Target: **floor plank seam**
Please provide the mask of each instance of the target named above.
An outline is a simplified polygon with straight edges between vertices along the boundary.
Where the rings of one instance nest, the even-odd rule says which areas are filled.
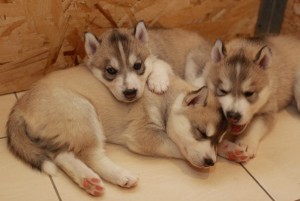
[[[241,166],[252,178],[259,186],[268,196],[272,201],[276,201],[275,200],[270,194],[259,182],[245,167],[243,164],[240,164]]]
[[[56,186],[52,177],[53,176],[49,176],[50,179],[53,187],[55,191],[59,201],[62,201],[61,197]]]

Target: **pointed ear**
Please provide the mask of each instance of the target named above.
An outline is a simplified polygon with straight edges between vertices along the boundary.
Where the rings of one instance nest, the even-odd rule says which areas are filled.
[[[87,32],[84,35],[85,49],[87,56],[90,57],[95,54],[96,50],[100,43],[96,36],[91,33]]]
[[[218,39],[215,43],[211,51],[211,58],[214,63],[217,63],[221,61],[226,55],[226,50],[224,45],[222,41]]]
[[[148,42],[148,33],[144,23],[144,21],[140,21],[136,26],[134,32],[135,37],[141,41],[141,42],[146,43]]]
[[[264,70],[268,68],[271,64],[272,55],[271,50],[268,46],[265,46],[261,48],[256,55],[254,61],[257,65],[259,65],[260,68]]]
[[[184,105],[188,106],[192,106],[200,104],[200,105],[205,106],[206,106],[207,102],[208,92],[208,88],[205,86],[195,91],[188,93],[184,99]]]

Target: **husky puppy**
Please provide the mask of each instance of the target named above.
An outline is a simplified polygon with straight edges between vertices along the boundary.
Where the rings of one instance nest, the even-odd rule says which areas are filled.
[[[150,90],[158,94],[164,93],[168,89],[169,83],[168,75],[172,73],[172,68],[177,72],[182,74],[186,56],[191,49],[201,46],[203,40],[197,34],[177,29],[150,29],[148,32],[143,22],[139,22],[136,26],[134,30],[128,29],[112,29],[102,34],[99,39],[90,33],[85,33],[85,48],[87,55],[87,66],[95,76],[98,79],[107,86],[110,91],[119,101],[126,102],[131,102],[136,100],[142,96],[146,82]],[[165,62],[152,62],[159,59]],[[153,66],[144,64],[148,63],[156,64]]]
[[[222,41],[217,40],[211,50],[211,58],[205,67],[199,65],[203,72],[202,79],[207,80],[208,86],[216,95],[222,107],[223,112],[231,126],[231,132],[234,136],[231,142],[227,140],[223,141],[218,150],[220,155],[239,162],[244,162],[255,156],[260,141],[265,134],[269,132],[272,127],[275,115],[279,110],[287,106],[294,97],[299,111],[300,107],[300,43],[297,39],[287,36],[272,36],[264,38],[255,37],[251,38],[241,38],[235,39],[224,45]],[[194,78],[194,85],[199,86]],[[188,67],[186,68],[194,68],[194,66]]]
[[[146,89],[144,95],[137,101],[130,103],[126,103],[116,100],[107,87],[101,82],[83,65],[65,70],[58,71],[50,74],[34,85],[32,89],[21,97],[11,111],[7,125],[8,146],[14,155],[35,168],[51,175],[55,174],[57,166],[65,172],[74,182],[91,195],[98,196],[103,193],[103,184],[101,178],[122,187],[129,188],[136,185],[138,178],[133,174],[115,164],[106,156],[104,148],[105,141],[122,145],[137,153],[153,156],[160,156],[185,159],[198,168],[213,166],[216,160],[216,147],[226,127],[219,105],[213,94],[208,93],[208,89],[204,87],[199,89],[173,75],[170,75],[170,86],[167,92],[162,95],[157,95]],[[164,62],[159,59],[154,62]],[[160,64],[148,64],[152,65],[162,65]]]

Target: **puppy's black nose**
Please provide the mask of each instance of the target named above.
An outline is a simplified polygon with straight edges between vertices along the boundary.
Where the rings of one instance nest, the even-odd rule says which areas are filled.
[[[214,161],[210,158],[205,158],[204,161],[204,166],[207,167],[214,166]]]
[[[234,112],[230,111],[226,113],[226,115],[229,121],[232,121],[234,123],[238,122],[241,118],[241,114],[237,112]]]
[[[128,99],[132,99],[136,97],[137,91],[136,89],[125,89],[127,90],[123,91],[124,96]]]

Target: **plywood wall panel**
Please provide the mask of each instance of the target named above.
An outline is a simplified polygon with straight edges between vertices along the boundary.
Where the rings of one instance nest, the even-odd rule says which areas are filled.
[[[300,37],[300,0],[288,0],[287,7],[285,11],[285,14],[281,30],[282,35],[283,34],[290,34]]]
[[[84,31],[89,31],[99,35],[111,27],[132,27],[140,20],[144,20],[148,27],[163,27],[170,28],[175,27],[195,31],[211,41],[220,38],[227,40],[236,36],[245,35],[253,35],[260,1],[255,0],[143,0],[39,0],[0,0],[0,94],[27,89],[34,82],[54,70],[71,67],[83,61],[85,55],[82,40]]]

